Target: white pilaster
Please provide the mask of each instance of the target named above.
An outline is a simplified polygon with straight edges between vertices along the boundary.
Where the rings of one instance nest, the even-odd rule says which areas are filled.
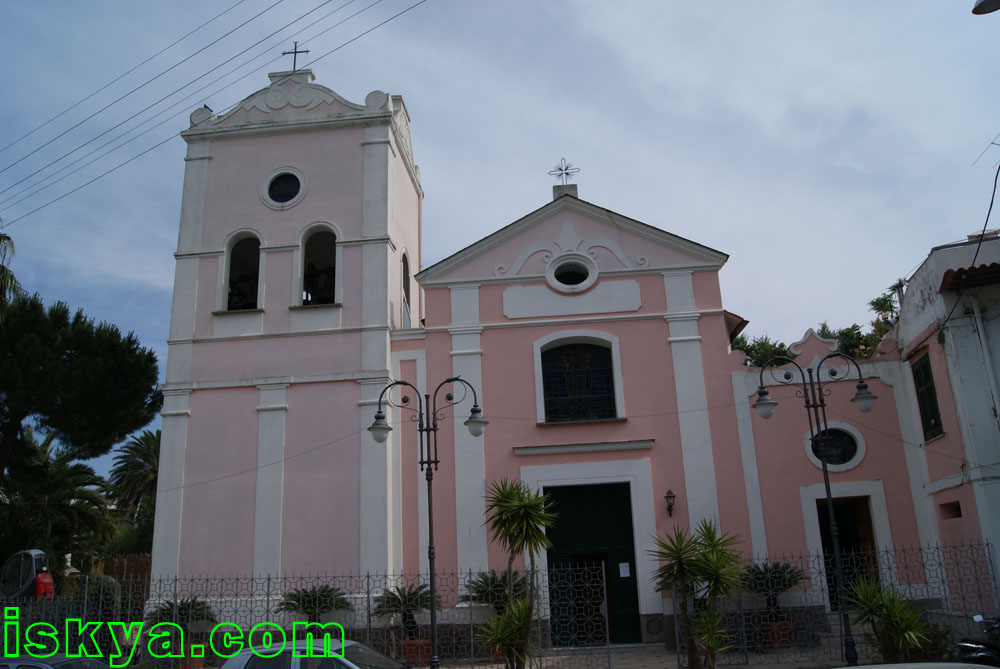
[[[178,243],[178,253],[188,253],[201,251],[204,210],[204,201],[209,161],[211,157],[211,142],[188,143],[182,196]]]
[[[758,382],[755,374],[749,372],[732,374],[733,395],[737,424],[748,511],[752,552],[753,556],[764,556],[768,554],[766,533],[754,436],[749,398],[753,393]]]
[[[160,455],[157,483],[158,487],[154,523],[151,574],[153,578],[173,578],[178,572],[184,478],[184,465],[189,415],[189,390],[165,390],[162,416]]]
[[[399,472],[392,480],[398,491],[402,476],[402,470],[411,467],[416,484],[417,498],[417,527],[419,571],[425,574],[429,572],[429,565],[427,557],[428,537],[428,524],[425,473],[420,470],[415,460],[409,463],[402,463],[400,441],[396,440],[394,450],[397,455],[396,468]],[[396,379],[408,381],[420,389],[427,389],[426,362],[425,351],[403,351],[392,354],[393,370]],[[393,532],[398,538],[398,548],[393,552],[398,554],[398,567],[395,571],[402,573],[402,499],[397,494],[393,499],[392,511],[395,515],[393,519]],[[386,418],[392,426],[403,428],[394,430],[393,434],[402,431],[410,422],[400,409],[392,407]],[[409,360],[416,361],[416,379],[403,379],[400,370],[400,362]],[[417,436],[415,424],[411,426],[413,436]]]
[[[692,526],[704,519],[719,520],[719,511],[711,436],[707,410],[708,406],[698,328],[698,315],[694,301],[692,273],[688,271],[664,272],[670,347],[673,362],[681,445],[689,519]]]
[[[362,281],[361,312],[361,351],[360,370],[370,376],[360,380],[359,414],[360,514],[359,560],[363,569],[384,572],[389,570],[391,524],[390,488],[392,484],[393,454],[399,450],[397,430],[392,433],[385,444],[376,443],[367,430],[372,422],[379,395],[389,381],[390,349],[389,330],[389,269],[390,247],[388,242],[364,244],[362,248],[363,275],[354,279]],[[365,128],[363,180],[362,237],[388,237],[390,213],[389,126],[374,126]]]
[[[457,541],[458,563],[462,569],[485,569],[487,565],[487,533],[483,521],[485,514],[485,467],[484,444],[487,432],[481,437],[473,437],[464,425],[472,405],[472,396],[467,396],[465,400],[453,409]],[[474,387],[483,403],[481,333],[482,329],[479,323],[479,285],[463,285],[451,287],[451,325],[453,374],[461,377]],[[455,397],[459,398],[468,390],[455,384]]]

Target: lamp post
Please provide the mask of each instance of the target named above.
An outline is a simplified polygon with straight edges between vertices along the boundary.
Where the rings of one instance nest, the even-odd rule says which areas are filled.
[[[419,445],[419,467],[424,472],[427,485],[428,545],[428,561],[430,594],[431,646],[430,668],[435,669],[439,667],[437,628],[437,597],[436,592],[432,486],[433,474],[439,465],[437,440],[438,422],[443,416],[440,411],[461,402],[465,394],[456,402],[451,391],[444,395],[445,404],[438,408],[438,393],[445,385],[459,383],[473,393],[473,404],[469,417],[464,423],[473,437],[480,437],[488,422],[482,415],[475,389],[472,385],[458,376],[445,379],[437,386],[433,394],[424,394],[422,400],[419,390],[413,385],[405,381],[393,381],[382,390],[373,423],[368,429],[377,443],[384,443],[393,429],[387,422],[382,408],[384,400],[391,405],[388,396],[389,391],[398,386],[408,387],[416,393],[417,400],[416,408],[406,406],[410,401],[408,396],[402,395],[399,407],[409,409],[417,414],[410,419],[417,422]]]
[[[786,356],[775,356],[761,366],[757,399],[752,406],[762,418],[769,419],[779,403],[770,396],[764,385],[764,371],[769,368],[790,363],[798,370],[801,381],[801,390],[796,391],[797,396],[802,396],[809,421],[810,437],[814,452],[821,459],[829,521],[835,563],[837,600],[844,632],[844,653],[848,666],[856,666],[858,657],[855,642],[851,632],[849,616],[844,605],[844,582],[843,565],[840,552],[838,527],[836,523],[827,464],[828,454],[827,446],[832,440],[828,430],[824,387],[821,375],[823,366],[828,360],[840,358],[855,366],[859,379],[854,397],[850,400],[862,413],[869,413],[877,397],[869,391],[857,362],[851,357],[841,353],[831,353],[820,360],[814,368],[803,368]],[[777,382],[787,385],[798,384],[791,370],[785,370]],[[828,377],[833,380],[838,379],[839,371],[832,367],[827,370]]]

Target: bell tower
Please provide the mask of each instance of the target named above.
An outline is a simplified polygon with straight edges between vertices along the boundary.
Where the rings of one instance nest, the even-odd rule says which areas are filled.
[[[374,90],[359,105],[316,83],[310,69],[269,74],[271,83],[219,117],[206,107],[195,110],[183,135],[187,148],[169,340],[153,559],[154,575],[282,574],[398,569],[401,551],[398,505],[399,452],[375,444],[367,431],[374,401],[389,379],[391,330],[419,322],[420,293],[413,277],[419,271],[421,188],[411,149],[408,113],[401,97]]]

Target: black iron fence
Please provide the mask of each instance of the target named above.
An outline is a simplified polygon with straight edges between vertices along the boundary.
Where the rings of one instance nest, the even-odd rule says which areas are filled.
[[[845,579],[845,602],[837,597],[835,565],[832,556],[818,555],[769,556],[755,560],[742,575],[739,592],[720,606],[723,622],[719,629],[723,647],[718,664],[768,664],[830,661],[835,664],[843,660],[844,644],[840,607],[846,605],[861,662],[950,659],[955,651],[955,641],[962,636],[978,636],[981,630],[971,617],[976,613],[995,618],[998,610],[998,593],[988,544],[969,544],[846,553],[842,554]],[[896,607],[880,615],[898,617],[918,634],[919,648],[901,644],[885,630],[899,622],[895,619],[880,624],[878,614],[873,623],[857,624],[863,602],[877,612],[881,606]],[[684,621],[675,616],[675,630],[682,652],[678,652],[678,666],[687,666]],[[695,612],[705,604],[696,599],[690,604]]]
[[[102,575],[81,575],[72,594],[45,601],[3,602],[4,607],[18,606],[20,629],[44,620],[60,629],[71,618],[94,622],[145,622],[146,630],[155,622],[172,622],[183,628],[185,644],[205,647],[200,663],[206,668],[221,666],[225,658],[211,647],[214,626],[226,623],[249,639],[268,630],[254,627],[266,622],[290,636],[296,622],[334,622],[343,626],[345,636],[417,667],[429,663],[430,601],[427,575],[348,574],[335,576],[279,577],[270,576],[118,580]],[[841,663],[844,648],[832,562],[822,555],[791,555],[756,559],[742,572],[737,593],[722,605],[720,664]],[[957,638],[980,633],[973,614],[998,615],[997,589],[988,545],[979,544],[875,551],[843,555],[848,583],[868,583],[876,593],[890,593],[909,610],[917,611],[923,643],[920,652],[901,659],[949,658]],[[605,569],[599,565],[538,570],[527,666],[545,668],[605,667],[628,665],[628,653],[645,652],[644,661],[663,666],[676,661],[681,668],[687,665],[684,622],[674,614],[675,601],[664,599],[664,621],[674,630],[673,641],[637,650],[613,648],[609,641],[609,604]],[[508,580],[504,572],[437,573],[439,655],[444,666],[503,666],[503,650],[489,641],[488,632],[506,612],[509,599],[525,599],[530,586],[523,572]],[[862,662],[885,659],[885,640],[870,624],[852,626]],[[106,653],[129,634],[128,628],[102,626],[95,637]],[[154,660],[140,643],[133,665],[145,669],[181,667],[177,660]],[[704,604],[696,598],[689,605],[693,614]]]
[[[125,581],[99,575],[82,575],[72,595],[40,601],[4,602],[4,606],[18,606],[21,630],[36,622],[48,622],[60,630],[71,619],[100,623],[119,622],[120,626],[101,625],[94,638],[105,658],[115,649],[114,633],[120,647],[127,647],[130,622],[144,621],[146,631],[157,622],[171,622],[182,628],[185,657],[195,645],[203,655],[194,666],[219,667],[225,662],[224,632],[238,631],[248,644],[253,637],[260,643],[265,631],[292,640],[295,622],[337,623],[343,627],[345,638],[366,644],[384,654],[414,666],[427,666],[430,656],[430,594],[426,575],[363,574],[338,576],[173,578]],[[604,570],[599,566],[543,569],[535,575],[533,619],[527,649],[530,667],[609,667]],[[510,600],[526,599],[530,586],[527,575],[516,572],[510,580],[504,572],[438,573],[436,577],[439,658],[444,666],[475,666],[504,665],[503,648],[489,643],[490,624],[503,615]],[[159,669],[192,665],[187,661],[151,658],[144,639],[138,646],[133,665]]]

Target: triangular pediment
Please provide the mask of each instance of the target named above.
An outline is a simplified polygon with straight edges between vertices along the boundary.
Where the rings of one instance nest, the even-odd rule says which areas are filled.
[[[590,257],[602,274],[648,272],[681,269],[719,269],[726,261],[729,255],[569,195],[563,196],[426,269],[415,277],[424,285],[469,281],[491,282],[532,280],[544,277],[549,261],[562,255],[575,254]]]
[[[207,106],[196,110],[190,116],[191,128],[186,133],[199,133],[260,126],[291,125],[326,120],[345,119],[388,114],[393,111],[391,97],[384,92],[373,91],[367,95],[364,105],[350,102],[329,88],[315,83],[313,73],[309,70],[269,73],[271,84],[247,97],[225,114],[217,117]]]

